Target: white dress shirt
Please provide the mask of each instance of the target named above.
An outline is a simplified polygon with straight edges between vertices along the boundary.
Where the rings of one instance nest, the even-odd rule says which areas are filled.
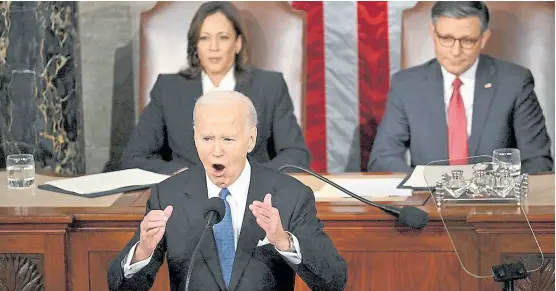
[[[235,76],[234,71],[235,73],[235,66],[232,66],[230,70],[226,74],[220,82],[219,86],[214,85],[212,81],[208,75],[202,70],[201,75],[203,94],[214,90],[223,91],[234,91],[236,85]]]
[[[251,168],[249,163],[247,160],[244,168],[238,179],[227,188],[230,193],[226,200],[230,205],[232,217],[232,221],[234,230],[234,241],[236,250],[241,229],[246,206],[251,174]],[[130,264],[136,247],[138,244],[137,242],[130,250],[126,257],[123,259],[121,264],[123,269],[125,278],[130,278],[137,272],[147,265],[150,261],[154,252],[145,260]],[[301,254],[298,240],[294,235],[288,232],[292,237],[294,242],[295,252],[283,252],[275,248],[284,258],[293,264],[297,264],[301,263]],[[212,183],[206,174],[206,179],[208,194],[208,198],[219,197],[219,194],[222,189]],[[266,238],[262,241],[267,242]]]
[[[471,135],[472,119],[474,96],[476,73],[478,65],[479,58],[478,57],[474,64],[466,71],[459,76],[459,77],[462,82],[460,89],[460,93],[462,97],[465,109],[466,118],[467,124],[467,133],[469,138]],[[452,96],[453,90],[453,82],[457,76],[446,71],[441,65],[442,76],[443,74],[443,79],[444,97],[446,118],[448,121],[448,109],[450,101]]]

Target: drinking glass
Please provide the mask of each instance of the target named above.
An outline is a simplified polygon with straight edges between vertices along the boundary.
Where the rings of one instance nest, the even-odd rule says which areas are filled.
[[[34,156],[31,154],[12,154],[8,156],[6,162],[8,185],[9,188],[17,189],[21,189],[28,188],[34,186],[35,178],[35,167]]]
[[[520,153],[519,149],[511,148],[505,148],[501,149],[495,149],[493,152],[493,162],[499,164],[500,168],[510,169],[510,177],[514,178],[518,177],[521,173],[521,160]]]

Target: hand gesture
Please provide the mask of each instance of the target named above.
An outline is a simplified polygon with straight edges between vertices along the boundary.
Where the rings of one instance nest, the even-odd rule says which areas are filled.
[[[161,240],[165,232],[166,224],[173,211],[173,207],[170,205],[163,210],[152,210],[145,216],[140,225],[140,241],[136,248],[132,262],[141,261],[148,258]]]
[[[263,202],[258,201],[254,201],[249,207],[255,217],[258,224],[266,233],[268,241],[277,248],[282,251],[286,251],[289,247],[289,236],[283,229],[278,209],[272,207],[271,194],[266,194]]]

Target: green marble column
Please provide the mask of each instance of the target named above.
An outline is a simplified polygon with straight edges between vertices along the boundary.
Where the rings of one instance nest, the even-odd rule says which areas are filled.
[[[80,174],[85,172],[82,96],[80,72],[80,60],[76,2],[0,2],[0,127],[4,156],[13,153],[34,153],[37,167],[58,173]]]

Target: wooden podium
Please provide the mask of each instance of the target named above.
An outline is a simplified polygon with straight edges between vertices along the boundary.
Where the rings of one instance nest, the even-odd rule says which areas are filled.
[[[21,290],[16,286],[43,287],[46,291],[73,290],[107,290],[106,270],[109,263],[130,239],[142,219],[149,191],[129,193],[91,199],[37,190],[12,190],[2,186],[0,190],[0,284],[9,290]],[[442,290],[501,290],[501,285],[490,279],[475,279],[462,268],[434,204],[427,192],[416,193],[403,201],[383,202],[400,205],[416,205],[429,213],[430,220],[426,229],[415,231],[398,225],[392,217],[353,199],[317,202],[318,216],[324,222],[326,231],[348,263],[348,290],[421,290],[425,291]],[[476,215],[471,207],[468,212],[444,214],[444,219],[461,222],[460,232],[480,240],[480,247],[487,249],[488,257],[479,258],[474,246],[464,252],[468,259],[487,260],[497,263],[516,256],[535,261],[538,254],[520,239],[532,231],[512,222],[515,206],[502,215]],[[544,254],[543,266],[538,271],[531,273],[529,279],[518,282],[518,290],[554,290],[554,175],[529,177],[531,188],[528,205],[525,211]],[[158,274],[153,290],[169,290],[169,276],[165,263]],[[316,191],[324,185],[315,178],[297,174],[296,177]],[[298,279],[295,290],[308,290],[304,283]],[[372,178],[377,175],[349,174],[349,177]],[[38,175],[37,184],[53,178]],[[0,172],[0,181],[5,181],[5,173]]]

